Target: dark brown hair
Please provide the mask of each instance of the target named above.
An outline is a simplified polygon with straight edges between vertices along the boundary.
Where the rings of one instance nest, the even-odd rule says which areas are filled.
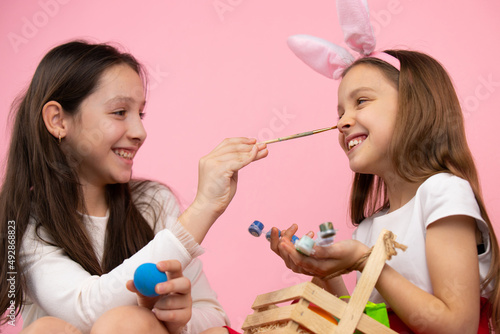
[[[490,300],[493,306],[491,318],[496,331],[500,333],[500,265],[498,241],[491,222],[488,216],[482,196],[476,167],[467,143],[461,107],[450,77],[442,65],[430,56],[418,52],[402,50],[389,50],[385,52],[399,59],[401,66],[400,72],[391,65],[375,58],[361,58],[345,71],[344,76],[354,65],[363,64],[377,67],[398,90],[398,112],[390,150],[393,165],[399,176],[410,182],[420,182],[437,173],[448,172],[468,181],[471,186],[482,215],[489,228],[492,251],[491,267],[486,279],[482,286],[484,289],[491,281],[496,284]],[[355,173],[351,192],[350,209],[352,223],[356,226],[369,216],[389,207],[385,184],[379,176]]]
[[[124,64],[129,66],[145,80],[144,70],[133,56],[107,44],[92,44],[82,41],[73,41],[56,47],[49,51],[41,61],[26,92],[13,104],[12,112],[15,118],[4,179],[0,195],[0,256],[1,260],[0,279],[0,314],[4,314],[13,299],[11,284],[5,284],[9,272],[18,272],[15,276],[15,306],[19,314],[26,288],[22,264],[18,257],[10,269],[7,261],[10,250],[15,246],[15,256],[19,256],[23,237],[30,221],[36,222],[37,235],[42,227],[51,240],[45,241],[62,249],[68,257],[78,263],[92,275],[101,275],[108,272],[146,245],[154,236],[153,230],[141,214],[136,203],[132,199],[132,194],[145,191],[148,186],[148,182],[132,182],[125,184],[111,184],[106,186],[106,196],[110,210],[105,242],[103,259],[101,265],[94,253],[78,210],[86,211],[81,189],[75,169],[77,163],[66,156],[55,138],[47,130],[41,114],[43,106],[49,101],[58,101],[66,113],[73,117],[78,116],[79,107],[83,100],[95,90],[104,71],[115,65]],[[14,229],[7,224],[15,225]]]

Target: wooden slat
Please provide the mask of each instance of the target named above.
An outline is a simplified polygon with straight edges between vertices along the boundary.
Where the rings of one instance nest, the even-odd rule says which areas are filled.
[[[348,305],[347,303],[334,296],[316,285],[312,283],[308,282],[308,286],[304,288],[304,293],[303,297],[312,303],[316,305],[337,318],[343,319],[339,316],[343,314]],[[375,334],[394,334],[396,332],[363,313],[359,321],[357,329],[358,329],[364,332],[368,332]]]
[[[384,237],[388,231],[384,230],[380,235],[366,264],[360,279],[348,304],[344,302],[311,282],[306,282],[290,287],[257,296],[252,307],[256,312],[247,317],[242,327],[246,334],[251,334],[250,329],[256,327],[264,327],[274,323],[290,321],[289,325],[265,332],[271,334],[285,334],[294,333],[299,324],[305,328],[318,334],[352,334],[356,328],[365,333],[376,334],[395,334],[396,332],[364,314],[363,313],[365,306],[382,270],[386,260]],[[338,327],[308,308],[309,302],[313,303],[333,316],[340,319]],[[299,303],[276,308],[277,304],[297,299],[300,299]]]
[[[261,333],[264,334],[297,334],[297,332],[287,327],[281,327],[274,329],[263,332]],[[248,330],[243,333],[247,334],[252,334],[252,330]],[[260,334],[259,332],[258,334]]]
[[[245,330],[248,328],[259,326],[266,326],[277,322],[286,320],[290,320],[295,307],[295,305],[290,305],[263,311],[254,313],[248,316],[245,320],[241,329]]]
[[[279,297],[286,296],[295,295],[298,290],[302,290],[302,297],[321,308],[333,316],[341,319],[340,315],[343,314],[348,305],[347,303],[339,299],[311,282],[300,283],[300,287],[296,286],[283,289],[277,294]],[[297,304],[285,306],[278,308],[272,308],[271,310],[283,309],[276,313],[269,313],[270,310],[258,312],[248,316],[244,323],[242,328],[245,330],[249,328],[260,326],[266,326],[279,321],[285,321],[293,318],[293,309]],[[396,332],[375,320],[363,314],[360,319],[357,328],[361,331],[366,333],[381,334],[395,334]],[[262,301],[256,304],[262,307],[272,305],[273,302],[271,297],[272,293],[268,293],[265,298],[258,298]],[[300,298],[295,296],[293,299]],[[288,289],[292,291],[283,291]],[[321,320],[327,320],[323,318]]]
[[[329,334],[334,333],[337,326],[336,324],[329,321],[321,316],[310,309],[307,308],[299,311],[301,312],[294,314],[294,320],[302,326],[312,332],[318,334]]]
[[[384,235],[389,232],[387,230],[383,230],[379,236],[375,245],[367,261],[362,274],[355,288],[348,304],[340,319],[339,325],[335,334],[352,334],[354,331],[362,315],[367,302],[373,290],[386,261],[387,257],[384,241]]]
[[[308,308],[308,302],[304,303],[299,302],[299,303],[265,311],[255,313],[247,317],[242,327],[242,328],[246,333],[253,328],[269,326],[278,322],[292,321],[286,328],[298,328],[299,325],[317,334],[329,334],[333,332],[337,324],[334,324]],[[271,331],[265,332],[270,333]]]
[[[302,295],[307,286],[311,282],[304,282],[291,287],[285,288],[275,291],[263,294],[257,296],[252,306],[254,310],[274,304],[278,304],[284,302],[299,299]]]

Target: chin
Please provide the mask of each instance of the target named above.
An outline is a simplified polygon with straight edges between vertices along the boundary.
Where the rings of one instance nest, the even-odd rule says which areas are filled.
[[[118,184],[124,184],[130,182],[131,178],[131,173],[127,175],[121,175],[114,178],[113,183]]]
[[[350,168],[353,172],[361,174],[373,174],[366,168],[362,168],[364,167],[354,164],[350,164]]]

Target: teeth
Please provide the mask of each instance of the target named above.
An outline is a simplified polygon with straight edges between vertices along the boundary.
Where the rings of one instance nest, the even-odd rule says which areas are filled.
[[[350,141],[349,140],[348,146],[348,150],[350,150],[355,146],[363,142],[365,140],[363,139],[354,139]]]
[[[133,153],[121,150],[114,150],[113,152],[117,155],[126,159],[127,159],[131,160],[134,156],[134,154]]]

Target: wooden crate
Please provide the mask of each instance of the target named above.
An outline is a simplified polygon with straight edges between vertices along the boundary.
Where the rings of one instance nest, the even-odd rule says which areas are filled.
[[[364,270],[348,303],[334,296],[313,283],[307,282],[290,287],[257,296],[252,306],[254,313],[247,317],[242,327],[245,334],[259,333],[274,334],[291,334],[300,332],[322,334],[351,334],[356,330],[369,334],[387,334],[396,332],[363,313],[365,306],[385,263],[387,256],[384,239],[389,231],[384,230],[380,235],[366,263]],[[311,303],[326,313],[326,317],[321,315],[310,308]],[[326,318],[335,318],[340,319],[338,324]],[[291,301],[299,301],[291,305]],[[284,306],[278,304],[289,303]]]

